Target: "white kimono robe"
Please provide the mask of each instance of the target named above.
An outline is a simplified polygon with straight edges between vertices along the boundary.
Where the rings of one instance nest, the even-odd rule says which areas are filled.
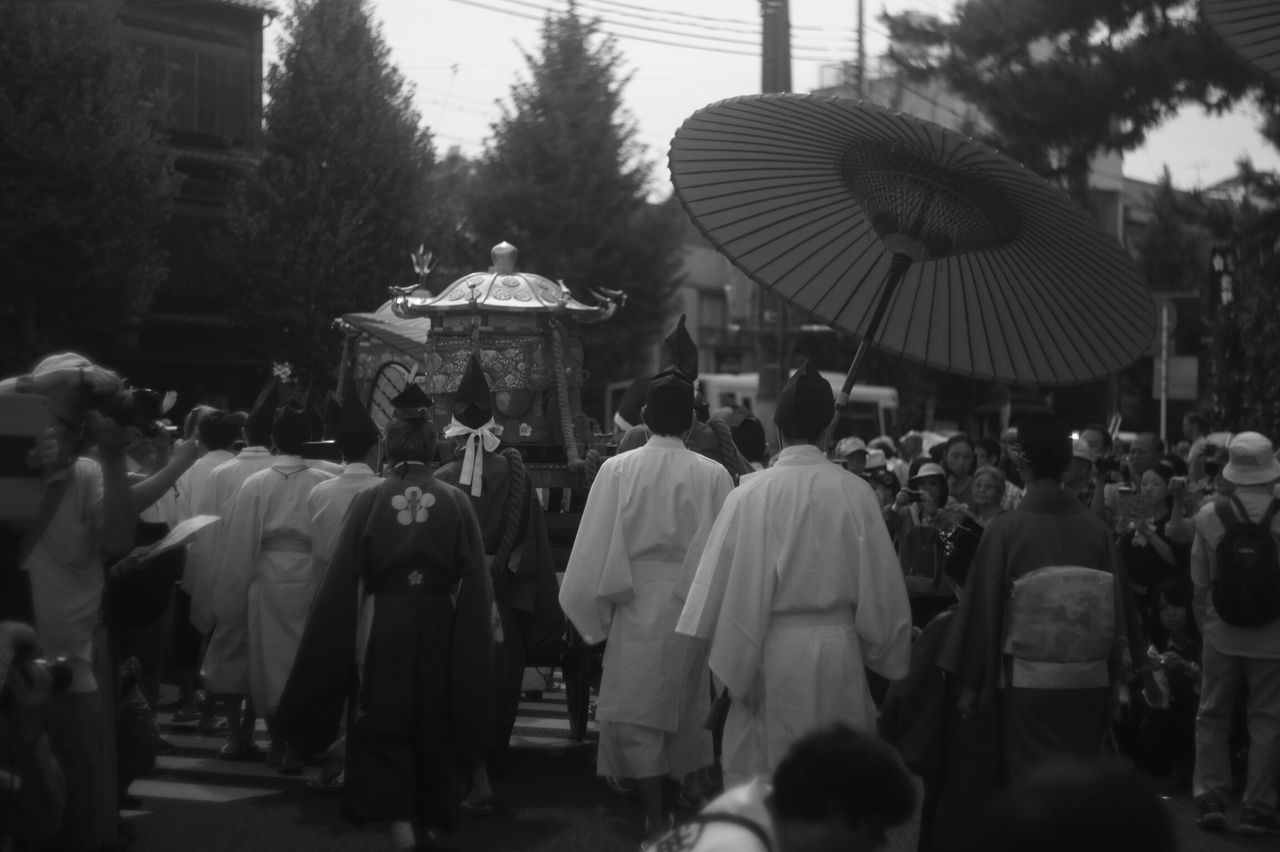
[[[180,476],[176,484],[177,494],[177,516],[179,521],[186,520],[197,514],[213,472],[217,467],[235,458],[235,454],[227,450],[214,450],[206,453],[194,462],[192,466]],[[188,545],[181,586],[184,591],[194,599],[197,588],[202,590],[208,585],[214,529],[207,528]],[[207,607],[199,623],[194,606],[192,612],[192,622],[203,635],[213,627]]]
[[[271,467],[253,474],[244,482],[225,523],[226,531],[219,568],[221,580],[214,611],[219,625],[243,625],[247,628],[249,685],[255,711],[269,715],[278,703],[294,661],[316,587],[312,570],[312,521],[306,498],[319,483],[332,479],[332,475],[312,468],[297,456],[279,456]]]
[[[695,653],[698,648],[673,632],[683,604],[674,594],[691,575],[714,519],[733,486],[725,467],[686,448],[678,438],[653,436],[644,447],[606,460],[594,480],[558,597],[565,612],[590,645],[607,639],[596,718],[603,723],[626,723],[673,733],[683,729],[706,735],[699,727],[709,707],[705,661]],[[686,771],[698,768],[699,761],[691,754],[692,765]]]
[[[812,444],[784,448],[773,468],[744,476],[725,504],[708,539],[677,629],[682,633],[711,640],[710,668],[728,689],[732,699],[723,739],[725,786],[746,782],[754,774],[773,772],[793,741],[816,726],[838,721],[866,730],[875,730],[875,708],[867,687],[863,665],[893,680],[907,675],[911,638],[911,616],[902,572],[874,493],[868,483],[831,462]]]
[[[208,537],[198,536],[196,541],[202,549],[200,558],[206,560],[199,576],[199,585],[192,590],[192,621],[199,629],[209,624],[213,630],[202,667],[207,689],[210,693],[243,695],[248,693],[247,638],[243,625],[215,625],[214,606],[221,583],[222,553],[226,540],[229,518],[234,501],[247,477],[274,464],[276,458],[265,447],[245,447],[233,458],[214,469],[195,509],[195,514],[215,514],[223,521],[212,526]]]
[[[379,484],[383,479],[364,463],[352,463],[347,465],[341,474],[332,479],[316,484],[306,500],[312,520],[312,550],[314,582],[317,589],[321,585],[335,547],[345,514],[356,495]]]

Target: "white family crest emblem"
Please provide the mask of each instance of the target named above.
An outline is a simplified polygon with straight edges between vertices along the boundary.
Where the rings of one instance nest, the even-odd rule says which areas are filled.
[[[398,511],[396,520],[401,524],[406,526],[415,523],[424,523],[428,517],[428,508],[435,504],[435,496],[429,493],[425,493],[418,486],[411,486],[401,495],[396,495],[391,498],[391,506]]]
[[[422,572],[418,570],[415,570],[409,574],[407,578],[408,582],[411,586],[418,586],[423,582],[424,576]]]

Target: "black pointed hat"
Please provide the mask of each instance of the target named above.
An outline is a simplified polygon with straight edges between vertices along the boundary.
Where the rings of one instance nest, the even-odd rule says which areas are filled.
[[[321,414],[324,426],[324,438],[330,440],[335,439],[342,416],[343,410],[342,400],[332,390],[325,394],[321,407]]]
[[[686,329],[686,314],[681,314],[674,329],[664,338],[660,364],[677,367],[691,383],[698,379],[698,348]]]
[[[684,372],[677,368],[672,367],[662,371],[649,380],[645,406],[647,417],[667,413],[673,416],[692,412],[695,401],[694,386]]]
[[[340,402],[338,416],[333,435],[347,461],[356,461],[363,457],[380,439],[381,433],[367,408],[362,404],[353,381],[348,380],[345,385],[343,396]]]
[[[304,405],[296,399],[290,399],[284,404],[278,407],[274,413],[271,430],[272,438],[277,445],[290,446],[303,444],[310,440],[311,432],[311,419]]]
[[[774,418],[778,427],[788,438],[799,439],[815,437],[831,423],[835,413],[834,396],[830,383],[809,362],[805,362],[790,378],[779,393]]]
[[[646,400],[650,378],[641,376],[634,379],[625,392],[614,415],[614,423],[625,432],[641,424],[641,412]]]
[[[453,401],[453,416],[461,424],[472,429],[480,428],[491,419],[493,409],[490,388],[487,381],[478,355],[473,352],[465,370]]]
[[[433,405],[433,401],[421,388],[416,382],[411,382],[395,397],[390,401],[396,418],[401,420],[426,419],[428,411]]]
[[[317,441],[324,439],[325,424],[323,412],[324,397],[319,385],[314,379],[308,386],[301,403],[307,416],[310,429],[310,440]]]
[[[264,446],[270,443],[272,427],[280,395],[280,379],[273,375],[260,392],[246,420],[245,427],[246,437],[250,444]]]

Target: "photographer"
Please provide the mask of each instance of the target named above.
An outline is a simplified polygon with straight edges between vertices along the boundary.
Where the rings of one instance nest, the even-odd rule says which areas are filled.
[[[125,451],[132,438],[129,424],[135,413],[136,396],[125,387],[116,374],[72,353],[46,357],[29,375],[0,381],[0,394],[35,393],[46,396],[53,423],[27,455],[27,464],[42,471],[43,493],[36,518],[23,532],[19,563],[30,579],[32,608],[40,644],[46,653],[66,657],[72,674],[67,691],[54,696],[44,709],[44,721],[53,749],[67,779],[67,811],[56,847],[65,850],[90,850],[113,842],[117,832],[113,722],[108,712],[114,679],[100,616],[105,582],[104,559],[127,552],[132,547],[137,513],[126,470]],[[96,459],[85,455],[90,446],[96,446]]]

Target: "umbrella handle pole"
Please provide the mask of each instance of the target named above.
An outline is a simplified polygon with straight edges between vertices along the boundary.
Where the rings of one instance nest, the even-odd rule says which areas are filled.
[[[836,410],[838,414],[843,412],[847,407],[851,391],[856,382],[862,364],[877,334],[886,312],[900,283],[913,261],[909,255],[901,252],[894,252],[885,285],[874,308],[867,331],[860,339],[857,349],[841,390],[836,399]]]

